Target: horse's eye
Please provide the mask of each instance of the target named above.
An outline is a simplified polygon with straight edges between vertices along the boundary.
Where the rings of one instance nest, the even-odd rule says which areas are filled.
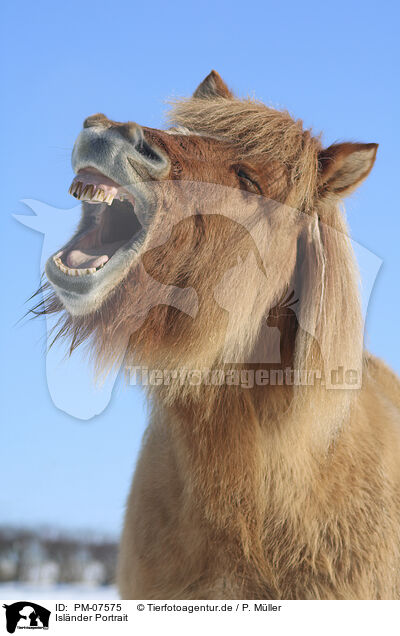
[[[246,187],[247,190],[258,193],[261,193],[261,189],[257,181],[241,168],[240,167],[237,171],[237,175],[242,184]]]

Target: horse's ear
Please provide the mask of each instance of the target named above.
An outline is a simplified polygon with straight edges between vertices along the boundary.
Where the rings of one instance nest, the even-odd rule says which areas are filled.
[[[323,194],[332,194],[341,197],[346,196],[355,190],[368,175],[373,167],[375,161],[378,145],[374,143],[367,144],[355,143],[343,143],[339,144],[335,144],[323,150],[319,154],[319,178],[320,188]]]
[[[207,76],[200,84],[195,91],[193,95],[194,98],[210,99],[218,97],[231,98],[234,96],[227,86],[218,73],[214,69]]]

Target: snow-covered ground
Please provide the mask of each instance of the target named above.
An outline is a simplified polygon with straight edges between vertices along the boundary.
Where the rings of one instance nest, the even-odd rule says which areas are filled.
[[[23,583],[0,583],[0,600],[6,600],[10,599],[15,601],[26,600],[53,600],[74,599],[79,600],[83,599],[104,600],[114,600],[118,598],[117,589],[112,586],[91,586],[83,584],[72,584],[46,585]]]

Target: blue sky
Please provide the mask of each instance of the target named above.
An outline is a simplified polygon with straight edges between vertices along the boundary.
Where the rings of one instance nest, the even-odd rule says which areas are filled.
[[[101,2],[23,2],[3,2],[1,43],[3,64],[2,133],[3,184],[2,245],[3,302],[2,321],[2,441],[0,447],[0,463],[7,486],[0,495],[0,523],[46,524],[119,533],[125,499],[146,420],[146,407],[139,389],[117,382],[108,407],[98,416],[85,421],[68,415],[53,403],[46,376],[45,346],[46,330],[44,319],[15,325],[25,310],[24,302],[38,286],[42,257],[43,235],[18,223],[11,214],[33,214],[21,200],[39,200],[59,210],[52,223],[51,240],[60,246],[65,240],[65,226],[75,222],[73,201],[67,192],[72,176],[69,153],[85,117],[99,111],[118,121],[134,120],[143,125],[162,126],[166,97],[190,94],[205,75],[214,67],[239,95],[254,95],[275,107],[285,107],[317,132],[323,131],[324,143],[346,140],[380,143],[377,162],[368,180],[346,204],[353,239],[383,261],[368,306],[366,344],[400,372],[400,353],[396,330],[400,308],[398,286],[400,218],[396,193],[398,182],[398,48],[395,31],[400,15],[396,2],[240,2]],[[50,391],[60,407],[63,392],[76,397],[77,411],[86,412],[90,368],[84,355],[78,352],[65,373],[69,379],[63,389],[55,371]],[[49,369],[59,368],[63,350],[57,349]],[[371,281],[366,272],[365,287]]]

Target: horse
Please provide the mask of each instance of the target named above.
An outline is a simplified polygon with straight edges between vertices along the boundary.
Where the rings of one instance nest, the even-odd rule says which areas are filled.
[[[357,269],[341,204],[369,175],[377,154],[377,143],[336,143],[324,149],[319,138],[285,111],[275,110],[255,100],[236,98],[220,76],[213,70],[189,98],[174,100],[166,130],[113,121],[100,113],[87,118],[73,148],[72,163],[76,175],[69,192],[83,202],[81,219],[74,236],[47,261],[45,293],[35,312],[60,314],[58,337],[67,339],[72,350],[85,341],[100,373],[116,364],[151,369],[153,381],[147,385],[151,413],[128,500],[118,560],[117,583],[123,599],[400,599],[400,387],[398,378],[383,362],[364,350]],[[243,373],[253,372],[252,386],[240,382]],[[295,382],[293,372],[305,372],[308,382]],[[271,382],[272,372],[279,373],[280,382]],[[218,370],[223,381],[209,380]]]

